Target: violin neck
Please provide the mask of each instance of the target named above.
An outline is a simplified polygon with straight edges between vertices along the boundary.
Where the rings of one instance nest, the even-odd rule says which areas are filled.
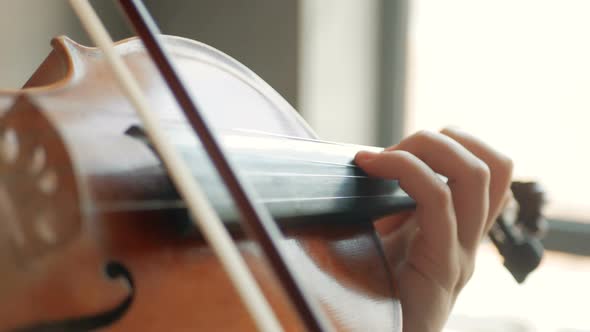
[[[397,181],[371,178],[353,163],[354,155],[361,149],[380,150],[373,147],[365,147],[244,131],[228,131],[221,136],[226,150],[242,177],[250,182],[256,194],[256,199],[264,203],[283,228],[294,223],[315,222],[335,220],[329,216],[337,216],[339,221],[362,222],[403,210],[414,208],[415,204],[399,186]],[[209,196],[220,216],[230,228],[238,227],[237,219],[238,214],[226,189],[205,152],[195,139],[187,132],[176,129],[173,140],[191,167],[193,173]],[[145,141],[145,137],[138,127],[134,127],[127,133]]]

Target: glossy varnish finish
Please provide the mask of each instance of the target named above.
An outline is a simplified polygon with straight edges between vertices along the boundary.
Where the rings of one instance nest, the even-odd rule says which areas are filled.
[[[0,187],[0,271],[7,281],[0,284],[0,330],[9,329],[96,315],[120,306],[120,316],[99,321],[114,330],[160,330],[249,331],[255,328],[217,260],[197,232],[183,232],[186,218],[180,209],[145,198],[145,193],[171,187],[169,183],[154,181],[145,165],[157,163],[157,158],[146,143],[124,133],[139,122],[129,104],[120,93],[98,50],[81,46],[63,37],[53,41],[54,50],[21,91],[5,91],[0,96],[0,106],[4,108],[0,126],[3,142]],[[401,329],[400,305],[393,295],[392,282],[371,222],[340,223],[336,219],[328,223],[290,223],[282,242],[291,263],[312,295],[319,300],[324,312],[340,331],[393,331]],[[175,37],[165,37],[165,43],[209,120],[220,130],[245,130],[304,138],[315,138],[314,134],[279,95],[250,71],[225,55],[202,44]],[[118,44],[118,51],[124,56],[166,126],[184,126],[170,96],[138,41],[128,40]],[[287,330],[302,330],[298,318],[255,244],[236,231],[235,236],[241,251]],[[133,287],[122,277],[110,278],[103,270],[115,266],[124,268],[133,278]],[[134,181],[134,192],[120,192],[123,181]],[[130,295],[133,302],[127,307],[121,305]]]

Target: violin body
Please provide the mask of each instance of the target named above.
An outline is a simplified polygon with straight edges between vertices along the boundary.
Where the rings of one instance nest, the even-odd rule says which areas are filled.
[[[198,231],[189,227],[187,214],[156,153],[138,129],[142,125],[112,76],[100,51],[61,37],[53,41],[54,50],[21,90],[0,92],[0,175],[0,275],[0,331],[105,329],[155,331],[252,331],[256,328],[220,264]],[[328,186],[308,182],[298,190],[292,191],[295,171],[290,168],[270,180],[267,173],[247,173],[281,225],[285,237],[282,241],[289,260],[336,329],[343,331],[401,331],[401,309],[392,278],[371,220],[377,215],[345,213],[362,208],[354,204],[330,214],[336,204],[315,204],[321,198],[345,192],[390,197],[375,209],[387,213],[407,205],[395,187],[375,187],[349,167],[354,151],[336,153],[338,158],[348,158],[349,164],[312,160],[314,170],[334,164],[344,178],[354,178],[353,186],[345,187],[340,181]],[[287,152],[313,152],[317,137],[287,102],[251,71],[221,52],[200,43],[166,35],[162,39],[207,118],[237,152],[249,151],[243,164],[259,166],[254,150],[264,155],[284,142]],[[183,151],[200,181],[204,181],[248,264],[284,328],[292,332],[305,329],[255,243],[245,237],[235,222],[230,208],[224,208],[228,199],[212,173],[198,173],[211,167],[206,159],[194,157],[200,143],[190,135],[171,95],[137,38],[120,42],[116,48],[128,64],[177,147]],[[291,167],[302,160],[293,158],[270,164],[269,169]],[[302,203],[291,201],[302,192],[319,195]],[[293,196],[278,203],[273,198],[279,188]]]

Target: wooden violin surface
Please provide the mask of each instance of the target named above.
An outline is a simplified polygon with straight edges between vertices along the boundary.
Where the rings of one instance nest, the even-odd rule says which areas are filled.
[[[255,328],[219,263],[197,231],[186,231],[186,215],[156,154],[137,132],[140,122],[116,84],[100,52],[62,37],[53,40],[54,50],[21,91],[0,91],[0,175],[0,271],[5,281],[0,284],[0,331],[45,327],[69,329],[160,330],[250,331]],[[285,150],[306,148],[305,153],[313,153],[314,133],[283,98],[248,69],[221,52],[200,43],[176,37],[162,37],[206,116],[238,152],[249,151],[243,162],[249,173],[262,197],[271,201],[278,191],[294,200],[303,192],[308,201],[280,217],[293,220],[310,216],[300,211],[312,211],[317,198],[334,197],[338,193],[388,196],[387,206],[409,204],[393,184],[383,187],[362,184],[363,179],[322,186],[321,176],[294,182],[296,159],[278,159],[280,150],[265,149],[265,144],[285,145]],[[356,214],[354,222],[343,222],[342,214],[317,213],[322,222],[289,222],[283,242],[290,261],[337,329],[344,331],[401,331],[401,308],[394,294],[393,283],[370,218]],[[132,39],[118,43],[117,50],[124,56],[175,143],[186,155],[201,181],[215,177],[203,171],[207,167],[205,158],[197,158],[198,141],[186,133],[185,125],[174,102],[138,40]],[[234,236],[244,257],[286,330],[302,330],[302,325],[255,244],[236,231]],[[349,169],[352,165],[313,160],[315,166]],[[261,159],[270,152],[276,160],[260,170]],[[226,204],[219,192],[215,204]],[[289,210],[285,201],[277,213]],[[271,178],[281,172],[283,179]]]

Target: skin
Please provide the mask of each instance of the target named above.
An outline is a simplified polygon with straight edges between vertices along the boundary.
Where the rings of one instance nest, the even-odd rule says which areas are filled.
[[[399,180],[400,186],[418,203],[415,211],[382,219],[376,223],[396,283],[403,309],[403,331],[414,332],[441,331],[446,322],[458,295],[473,273],[477,247],[511,196],[510,187],[513,166],[511,160],[474,137],[457,129],[446,128],[439,133],[425,131],[419,132],[380,153],[364,151],[357,153],[355,162],[371,176]],[[443,175],[448,179],[447,183],[435,173]]]

